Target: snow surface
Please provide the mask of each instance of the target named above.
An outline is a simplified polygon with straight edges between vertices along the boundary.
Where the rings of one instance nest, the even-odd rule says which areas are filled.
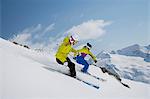
[[[96,89],[85,84],[75,79],[56,72],[47,70],[48,69],[46,69],[42,67],[47,67],[59,69],[59,66],[66,71],[68,71],[68,68],[64,66],[58,65],[55,61],[54,53],[52,51],[51,53],[37,52],[33,50],[24,48],[20,46],[14,44],[8,41],[4,40],[0,38],[0,74],[1,72],[0,79],[0,98],[3,99],[147,99],[150,95],[150,85],[125,79],[123,79],[123,82],[127,83],[132,88],[130,89],[129,89],[123,86],[114,78],[113,77],[106,74],[103,74],[99,68],[91,65],[89,69],[89,72],[94,75],[98,76],[107,80],[106,82],[99,81],[92,79],[88,76],[83,74],[83,75],[77,72],[78,77],[79,75],[83,79],[90,82],[98,84],[100,87],[100,89]],[[76,69],[78,69],[82,67],[80,65],[76,65]]]
[[[150,63],[148,62],[143,61],[143,58],[137,57],[126,56],[114,54],[112,54],[111,57],[112,57],[111,59],[111,63],[115,65],[119,70],[119,72],[121,75],[123,77],[127,79],[129,79],[142,82],[150,84]]]
[[[107,52],[103,51],[101,52],[97,55],[98,60],[99,60],[97,64],[97,66],[101,67],[105,67],[107,70],[116,75],[117,74],[118,76],[118,74],[122,77],[126,79],[128,79],[141,82],[145,83],[150,84],[150,62],[148,62],[144,61],[144,59],[140,57],[136,56],[130,56],[115,54],[111,54]]]

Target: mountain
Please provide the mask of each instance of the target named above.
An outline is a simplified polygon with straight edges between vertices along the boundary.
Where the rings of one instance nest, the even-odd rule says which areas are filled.
[[[150,62],[150,45],[146,46],[141,46],[137,44],[133,44],[135,45],[132,45],[128,47],[124,48],[120,50],[117,50],[117,53],[121,55],[132,56],[141,57],[145,59],[143,60],[147,60],[145,61]]]
[[[141,47],[137,44],[123,49],[122,50],[118,50],[118,53],[114,53],[114,51],[109,53],[110,52],[101,51],[97,56],[97,57],[99,61],[98,63],[100,67],[104,67],[110,72],[116,75],[120,75],[122,77],[126,79],[128,79],[141,82],[150,84],[150,63],[148,61],[144,61],[146,58],[144,60],[142,57],[147,54],[143,52],[147,52],[145,47]],[[149,58],[147,59],[148,60]]]
[[[105,82],[99,81],[89,78],[89,76],[83,75],[79,75],[77,72],[77,75],[82,76],[82,79],[89,81],[93,83],[98,83],[100,87],[100,89],[95,89],[75,79],[54,71],[50,71],[44,68],[45,67],[62,69],[63,68],[65,70],[69,69],[64,66],[58,65],[55,61],[55,53],[52,52],[48,53],[36,51],[35,50],[26,48],[22,46],[16,45],[12,43],[1,38],[0,39],[0,93],[0,99],[94,99],[145,99],[150,96],[149,95],[150,85],[148,84],[133,81],[125,79],[122,78],[123,82],[128,83],[131,88],[129,89],[123,86],[114,78],[113,77],[103,73],[101,71],[99,68],[92,65],[90,66],[89,71],[92,74],[99,77],[106,79],[106,81]],[[79,69],[80,65],[76,64],[76,69]]]
[[[138,57],[128,56],[113,54],[111,55],[112,59],[111,57],[111,63],[115,65],[118,71],[118,72],[121,76],[122,77],[127,79],[131,79],[132,80],[141,82],[150,84],[150,63],[148,62],[146,62],[142,59],[144,58]]]
[[[98,54],[97,55],[96,57],[99,58],[104,59],[111,58],[110,54],[104,51],[102,51]]]

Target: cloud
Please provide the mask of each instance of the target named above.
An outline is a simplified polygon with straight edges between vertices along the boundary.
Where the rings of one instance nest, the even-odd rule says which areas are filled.
[[[38,47],[39,45],[39,48],[43,48],[46,44],[46,42],[50,42],[49,39],[50,37],[46,35],[49,35],[50,33],[54,28],[54,24],[55,26],[54,22],[53,24],[51,24],[47,26],[45,26],[45,27],[40,24],[39,24],[35,26],[29,27],[23,30],[16,35],[12,36],[14,37],[9,40],[14,41],[15,41],[21,44],[25,44],[33,47]]]
[[[111,22],[107,22],[103,20],[90,20],[86,22],[83,22],[82,24],[75,26],[74,26],[65,33],[77,33],[79,35],[80,39],[84,40],[91,39],[95,39],[99,38],[104,34],[107,32],[105,31],[104,27],[111,24]]]
[[[22,34],[27,33],[33,34],[36,33],[42,29],[42,28],[41,24],[36,25],[38,26],[33,26],[25,29],[18,34]]]
[[[31,37],[31,34],[27,33],[22,33],[24,34],[18,34],[17,36],[13,36],[15,37],[11,39],[11,41],[15,41],[22,44],[26,44]]]
[[[86,41],[90,39],[91,41],[97,39],[96,41],[98,41],[102,39],[103,38],[99,38],[106,33],[105,27],[111,24],[112,23],[107,21],[101,20],[91,20],[84,22],[69,29],[64,32],[64,34],[59,34],[55,36],[57,37],[52,37],[51,34],[52,32],[55,28],[55,24],[53,23],[46,26],[39,24],[38,25],[27,28],[18,33],[18,35],[14,36],[11,40],[11,41],[15,41],[21,44],[25,44],[31,47],[31,48],[35,48],[48,49],[49,52],[51,48],[52,49],[57,50],[60,42],[61,42],[68,33],[76,33],[78,34],[80,38],[78,39],[82,42],[80,42],[76,45],[78,46],[83,44],[84,45]],[[83,39],[83,43],[82,41]]]
[[[44,29],[43,34],[44,34],[53,30],[54,29],[54,25],[56,24],[52,23],[54,24],[51,24]]]

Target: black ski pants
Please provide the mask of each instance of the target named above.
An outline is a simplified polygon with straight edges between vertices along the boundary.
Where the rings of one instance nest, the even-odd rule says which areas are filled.
[[[66,60],[68,61],[66,61],[68,64],[68,66],[70,70],[70,76],[75,77],[76,76],[75,65],[72,61],[71,63],[71,61],[67,56]],[[64,65],[64,63],[62,63],[57,57],[56,59],[57,63],[62,64],[60,65]]]

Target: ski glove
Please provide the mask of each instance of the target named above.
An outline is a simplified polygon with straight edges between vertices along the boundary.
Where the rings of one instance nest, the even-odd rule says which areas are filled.
[[[76,60],[76,57],[73,57],[74,60]]]

